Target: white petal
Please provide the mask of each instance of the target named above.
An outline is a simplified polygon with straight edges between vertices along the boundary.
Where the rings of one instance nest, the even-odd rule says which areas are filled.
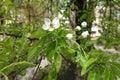
[[[50,24],[51,22],[49,18],[45,18],[44,20],[45,24]]]
[[[50,26],[49,25],[45,25],[45,23],[42,27],[43,30],[48,30]]]
[[[50,27],[50,28],[47,30],[52,31],[55,29]]]
[[[59,23],[57,24],[53,24],[53,26],[55,29],[59,28],[60,24]]]
[[[59,28],[60,25],[59,20],[57,17],[55,17],[52,22],[53,23],[53,27],[56,29]]]
[[[52,21],[53,24],[58,24],[59,22],[59,18],[55,17]]]

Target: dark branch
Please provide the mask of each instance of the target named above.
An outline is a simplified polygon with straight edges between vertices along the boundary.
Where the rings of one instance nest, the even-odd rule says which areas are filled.
[[[36,70],[31,80],[35,80],[34,79],[38,71],[40,65],[43,57],[44,57],[44,51],[40,56],[39,60],[38,61],[38,65]]]
[[[23,36],[21,35],[14,34],[8,33],[4,33],[0,32],[0,35],[4,35],[17,38],[21,38]],[[37,38],[32,38],[29,37],[27,38],[31,41],[36,40],[40,40]]]

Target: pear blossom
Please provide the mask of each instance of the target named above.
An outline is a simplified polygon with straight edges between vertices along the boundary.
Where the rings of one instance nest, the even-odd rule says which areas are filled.
[[[76,26],[75,30],[76,29],[77,30],[81,30],[81,27],[80,26]]]
[[[69,40],[73,38],[73,34],[70,33],[65,36],[69,39]]]
[[[44,21],[44,25],[42,27],[43,31],[44,30],[52,31],[58,28],[59,28],[60,25],[59,20],[56,16],[52,21],[48,18],[45,18]]]
[[[87,22],[85,21],[84,20],[81,24],[82,27],[87,27]]]
[[[83,31],[85,32],[81,32],[83,33],[81,34],[83,38],[87,38],[88,34],[89,35],[88,31]]]

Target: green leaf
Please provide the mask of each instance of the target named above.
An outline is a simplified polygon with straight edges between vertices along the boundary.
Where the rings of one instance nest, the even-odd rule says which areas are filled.
[[[56,69],[57,73],[58,72],[61,66],[62,60],[62,58],[60,54],[56,53],[55,56],[54,65]]]
[[[110,55],[104,54],[100,56],[100,60],[105,63],[105,62],[109,62],[110,58]]]
[[[79,50],[77,51],[82,51],[80,49],[80,45],[76,42],[75,41],[73,46]]]
[[[53,66],[52,69],[50,71],[48,76],[46,76],[48,77],[43,80],[56,80],[57,76],[57,73],[55,68]]]
[[[28,39],[25,37],[23,37],[19,39],[16,41],[17,46],[16,44],[16,48],[17,47],[19,51],[18,51],[20,54],[25,52],[25,48],[27,50],[25,47],[27,43]]]
[[[0,54],[0,61],[5,62],[5,63],[9,61],[9,58],[8,60],[9,56],[9,55],[4,54]]]
[[[69,32],[70,34],[70,31],[63,29],[59,31],[57,35],[64,38]]]
[[[82,55],[80,55],[80,59],[79,62],[82,67],[81,75],[83,75],[89,70],[89,66],[91,69],[90,65],[92,65],[92,63],[93,63],[97,60],[93,58],[87,59]]]
[[[97,42],[97,40],[89,40],[91,41],[87,41],[85,45],[87,46],[91,46]]]
[[[111,57],[112,61],[114,61],[118,59],[119,59],[120,55],[118,54],[112,54]]]
[[[46,43],[47,36],[43,36],[40,41],[41,41],[41,46],[43,47]]]
[[[80,61],[81,66],[86,67],[87,67],[86,63],[87,61],[83,55],[81,54],[79,54],[79,59],[80,57],[79,63]]]
[[[12,38],[8,38],[3,42],[2,46],[6,49],[6,51],[12,52],[13,51],[13,47],[14,43]],[[8,45],[8,43],[9,43],[9,44]]]
[[[62,47],[66,47],[66,39],[62,38],[63,39],[59,38],[57,40],[57,46]]]
[[[72,48],[67,48],[69,49],[65,49],[67,50],[66,54],[63,55],[65,55],[69,58],[71,59],[72,58],[75,56],[75,52],[77,52]]]
[[[86,64],[88,68],[88,66],[89,66],[97,60],[98,59],[92,58],[90,58],[87,62]]]
[[[86,75],[87,69],[86,67],[82,67],[81,74],[82,77],[85,73]]]
[[[100,71],[95,72],[97,71],[90,71],[88,74],[88,76],[87,80],[101,80],[100,76],[101,77]]]
[[[40,46],[38,44],[40,43],[36,42],[35,42],[33,46],[29,49],[28,53],[27,60],[31,60],[32,58],[40,56],[39,55],[41,50],[42,50]]]
[[[120,77],[120,68],[118,64],[118,66],[113,64],[111,64],[111,69],[113,73],[114,74],[119,77]]]
[[[2,72],[6,74],[8,74],[13,71],[16,71],[16,68],[18,70],[25,67],[27,68],[28,67],[34,67],[36,65],[30,62],[23,61],[21,62],[15,62],[1,69],[0,68],[0,72]]]
[[[110,72],[107,68],[105,69],[104,70],[104,74],[103,72],[104,80],[111,80],[110,77]]]
[[[12,0],[8,0],[4,2],[5,3],[3,4],[8,6],[8,8],[13,8],[14,6],[12,2],[10,1]]]
[[[104,52],[100,50],[94,50],[94,49],[90,51],[89,54],[93,56],[97,56],[103,54]]]
[[[26,70],[24,70],[19,73],[21,76],[25,76],[26,72]]]
[[[108,79],[113,80],[117,80],[115,76],[111,73],[110,74],[110,78]]]
[[[69,53],[75,53],[75,50],[71,48],[70,48],[66,51]]]
[[[42,31],[36,30],[38,31],[36,31],[30,34],[32,35],[29,37],[34,38],[39,38],[45,35],[46,34]]]
[[[88,70],[92,68],[92,65],[91,67],[89,66],[93,64],[91,63],[93,63],[97,60],[93,58],[91,58],[85,63],[84,63],[83,67],[81,64],[82,68],[81,74],[83,77],[84,73],[85,75],[87,71],[88,73]]]
[[[88,76],[88,80],[96,80],[96,74],[97,76],[96,72],[92,71],[91,71]]]
[[[95,80],[100,80],[101,75],[100,72],[96,72],[96,75]]]
[[[112,62],[112,65],[114,65],[118,67],[120,70],[120,63],[116,62]]]
[[[46,56],[49,61],[51,61],[54,56],[56,47],[56,41],[52,41],[54,42],[49,43],[46,50]]]

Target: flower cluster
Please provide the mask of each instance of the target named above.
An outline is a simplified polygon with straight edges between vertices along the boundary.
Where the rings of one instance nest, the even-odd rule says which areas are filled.
[[[43,31],[44,30],[52,31],[60,27],[59,18],[55,17],[56,18],[53,18],[52,22],[49,18],[45,18],[44,21],[44,25],[42,27]],[[93,32],[97,32],[94,34],[92,33],[91,36],[90,34],[91,38],[96,38],[97,36],[97,39],[100,35],[101,37],[101,35],[98,30],[98,27],[93,24],[91,28],[91,31]],[[83,38],[87,38],[89,35],[89,33],[86,29],[86,31],[83,31],[81,34],[81,35]],[[70,33],[66,35],[66,38],[70,40],[71,39],[73,38],[73,34]],[[87,27],[87,22],[83,21],[81,24],[82,27]],[[76,26],[76,28],[75,29],[80,31],[81,29],[81,27],[80,26]]]
[[[83,38],[87,38],[87,37],[89,34],[89,32],[87,31],[83,31],[81,34],[81,35]],[[87,28],[87,22],[85,21],[84,20],[81,24],[81,26],[85,28],[86,26]],[[76,29],[77,30],[81,30],[81,27],[80,26],[76,26],[75,30]]]

